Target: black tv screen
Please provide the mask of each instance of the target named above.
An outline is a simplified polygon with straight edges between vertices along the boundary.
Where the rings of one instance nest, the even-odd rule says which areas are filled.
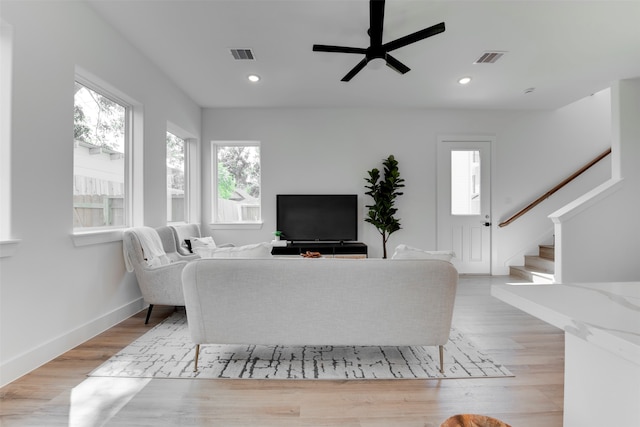
[[[357,241],[357,195],[352,195],[277,195],[277,230],[282,231],[282,238],[291,241]]]

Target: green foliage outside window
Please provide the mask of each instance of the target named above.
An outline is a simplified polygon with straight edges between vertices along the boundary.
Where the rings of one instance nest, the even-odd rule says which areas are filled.
[[[220,161],[218,164],[218,195],[220,198],[228,200],[232,195],[236,188],[236,182],[235,178],[223,164]]]

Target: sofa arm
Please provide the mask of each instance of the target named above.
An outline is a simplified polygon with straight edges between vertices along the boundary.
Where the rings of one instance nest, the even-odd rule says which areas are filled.
[[[173,253],[168,255],[168,256],[174,263],[183,261],[186,262],[192,261],[200,258],[200,255],[199,255],[195,253],[187,255],[184,255],[177,252]]]

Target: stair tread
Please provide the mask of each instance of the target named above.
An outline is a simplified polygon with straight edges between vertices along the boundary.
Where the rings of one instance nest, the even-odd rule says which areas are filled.
[[[545,271],[535,268],[528,267],[524,265],[513,265],[509,268],[514,268],[518,270],[527,271],[531,273],[541,274],[547,276],[553,276],[553,272]]]
[[[537,269],[525,266],[510,266],[510,268],[518,270],[548,278],[553,279],[554,275],[552,272],[544,271]]]
[[[535,270],[553,274],[555,269],[555,264],[554,260],[543,256],[533,255],[525,255],[525,267]]]
[[[548,261],[553,261],[555,260],[539,255],[524,255],[525,258],[538,259],[540,259]]]
[[[525,266],[510,266],[510,275],[519,278],[527,280],[536,283],[544,284],[545,283],[550,284],[555,283],[554,273],[555,269],[555,244],[541,244],[537,255],[524,255]]]

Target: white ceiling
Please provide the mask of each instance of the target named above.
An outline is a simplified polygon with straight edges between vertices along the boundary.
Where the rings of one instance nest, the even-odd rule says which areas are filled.
[[[550,0],[528,1],[386,0],[383,43],[445,21],[446,32],[394,51],[392,55],[412,69],[402,76],[386,66],[376,70],[367,67],[348,83],[339,80],[363,58],[356,54],[312,52],[313,43],[368,48],[369,7],[368,0],[86,0],[109,22],[157,65],[202,107],[403,107],[513,109],[555,109],[608,87],[615,80],[640,76],[640,1],[566,1]],[[472,64],[484,51],[506,51],[500,60],[493,64]],[[256,56],[256,61],[235,61],[229,48],[251,48]],[[263,77],[258,84],[250,84],[245,77],[252,72]],[[474,79],[466,87],[456,83],[461,76],[470,76]],[[526,88],[535,88],[534,92],[525,95]]]

